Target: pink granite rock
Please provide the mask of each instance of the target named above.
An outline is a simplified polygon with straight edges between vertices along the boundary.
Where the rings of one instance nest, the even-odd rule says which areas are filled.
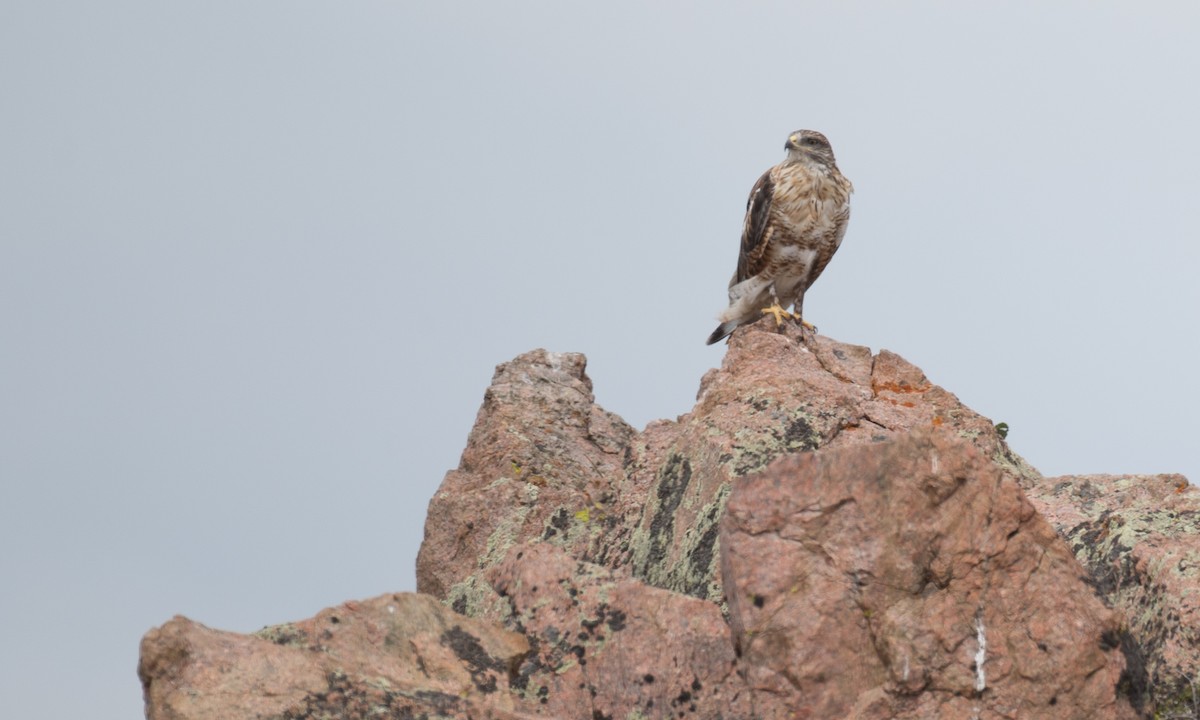
[[[535,543],[514,548],[506,559],[489,573],[492,583],[508,605],[502,615],[506,627],[525,633],[534,649],[519,669],[516,682],[525,698],[537,702],[543,715],[561,718],[646,718],[669,717],[710,718],[755,717],[751,698],[735,668],[736,659],[729,629],[716,604],[656,588],[593,564],[579,562],[547,543]]]
[[[1134,716],[1179,717],[1200,699],[1188,690],[1197,674],[1197,504],[1181,478],[1043,478],[1010,450],[995,427],[898,355],[817,337],[805,349],[793,327],[762,322],[735,331],[721,366],[705,374],[692,412],[636,431],[595,404],[582,355],[535,350],[498,367],[460,461],[431,500],[417,569],[418,587],[469,618],[423,595],[391,595],[324,611],[310,620],[266,629],[254,637],[218,632],[179,617],[145,636],[140,670],[151,720],[205,718],[621,718],[976,718],[1126,718]],[[1094,587],[1126,614],[1115,614],[1091,593]],[[1072,544],[1079,563],[1038,511]]]
[[[482,578],[482,572],[500,562],[512,546],[535,538],[551,542],[578,556],[585,555],[610,514],[625,479],[624,466],[633,430],[623,421],[595,405],[583,355],[535,350],[498,366],[457,469],[448,474],[430,504],[417,565],[418,591],[450,600],[457,610],[474,614],[497,599]]]
[[[515,545],[539,538],[565,549],[570,555],[612,568],[625,568],[652,585],[719,602],[722,597],[717,560],[718,523],[732,479],[762,468],[778,456],[812,449],[878,442],[917,427],[938,426],[967,438],[1014,478],[1037,477],[1036,472],[1009,450],[990,422],[962,405],[956,397],[928,381],[919,369],[886,349],[873,357],[868,348],[844,344],[819,336],[806,351],[791,325],[778,332],[768,323],[756,323],[734,332],[722,365],[703,376],[695,409],[673,421],[655,421],[639,434],[594,403],[583,356],[533,351],[498,367],[458,468],[448,474],[430,504],[418,567],[418,590],[449,600],[456,609],[474,615],[497,600],[481,577]]]
[[[1029,504],[1016,483],[970,445],[942,431],[923,430],[891,442],[790,456],[735,482],[721,530],[722,566],[734,638],[741,651],[741,668],[754,694],[780,698],[794,718],[1052,717],[1057,718],[1131,718],[1136,715],[1117,689],[1126,663],[1117,647],[1120,619],[1092,594],[1067,546]]]
[[[429,596],[403,593],[349,603],[323,611],[307,621],[266,628],[253,636],[221,632],[179,617],[151,631],[142,640],[139,668],[149,720],[248,720],[262,718],[290,719],[336,717],[345,720],[431,716],[492,718],[514,720],[525,716],[513,709],[520,703],[509,690],[509,679],[530,650],[525,637],[486,622],[460,616]]]
[[[1096,589],[1109,604],[1123,612],[1128,632],[1122,635],[1123,648],[1132,666],[1129,679],[1131,697],[1147,712],[1162,718],[1200,716],[1200,499],[1200,491],[1179,474],[1169,475],[1091,475],[1048,478],[1028,490],[1031,502],[1063,535],[1090,576]]]

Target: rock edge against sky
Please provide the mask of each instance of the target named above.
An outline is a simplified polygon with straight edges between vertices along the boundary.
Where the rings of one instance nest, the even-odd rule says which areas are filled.
[[[486,717],[697,718],[1144,717],[1188,710],[1200,657],[1196,635],[1200,594],[1200,498],[1181,476],[1100,476],[1044,478],[1010,449],[995,427],[898,355],[818,337],[806,351],[790,327],[779,333],[763,321],[733,334],[722,366],[704,375],[694,410],[672,421],[655,421],[639,432],[595,404],[583,355],[535,350],[498,366],[460,461],[431,500],[417,569],[418,591],[358,601],[252,635],[220,632],[179,617],[145,635],[139,668],[150,718]]]

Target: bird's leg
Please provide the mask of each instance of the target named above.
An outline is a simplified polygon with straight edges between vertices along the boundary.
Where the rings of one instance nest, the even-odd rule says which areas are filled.
[[[817,327],[811,323],[804,320],[798,316],[796,316],[800,329],[801,339],[802,343],[806,344],[814,340],[817,333]]]
[[[770,288],[770,293],[772,300],[772,305],[760,311],[765,315],[772,315],[775,319],[777,328],[782,326],[784,317],[799,319],[799,315],[787,311],[780,303],[773,284]]]
[[[782,326],[784,317],[793,317],[792,313],[787,311],[776,301],[770,306],[761,310],[764,315],[772,315],[776,322],[776,326],[778,327]]]
[[[795,319],[800,326],[802,342],[808,342],[817,332],[817,327],[813,324],[803,319],[802,313],[803,295],[793,303],[793,312],[789,314]]]

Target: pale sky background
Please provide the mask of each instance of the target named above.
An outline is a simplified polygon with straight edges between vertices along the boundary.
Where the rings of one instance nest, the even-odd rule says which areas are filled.
[[[1200,472],[1197,374],[1200,246],[1200,6],[1195,3],[824,3],[170,2],[4,0],[0,5],[0,612],[0,717],[131,719],[143,712],[135,669],[140,636],[178,612],[213,627],[241,631],[304,617],[345,600],[411,589],[426,502],[458,458],[495,365],[532,348],[586,352],[598,401],[636,426],[689,411],[702,373],[720,362],[725,346],[705,347],[734,265],[746,194],[795,128],[823,130],[857,189],[846,243],[805,301],[807,314],[831,338],[899,352],[980,413],[1011,425],[1010,444],[1044,473]]]

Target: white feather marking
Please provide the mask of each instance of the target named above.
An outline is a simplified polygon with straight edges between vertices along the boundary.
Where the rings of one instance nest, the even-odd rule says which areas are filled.
[[[776,250],[776,256],[781,260],[792,262],[798,262],[803,264],[807,267],[810,266],[816,257],[817,253],[815,249],[806,248],[802,248],[790,245],[786,245]]]
[[[729,307],[717,317],[721,323],[742,318],[757,312],[762,303],[762,298],[772,282],[759,276],[755,276],[729,287]]]

